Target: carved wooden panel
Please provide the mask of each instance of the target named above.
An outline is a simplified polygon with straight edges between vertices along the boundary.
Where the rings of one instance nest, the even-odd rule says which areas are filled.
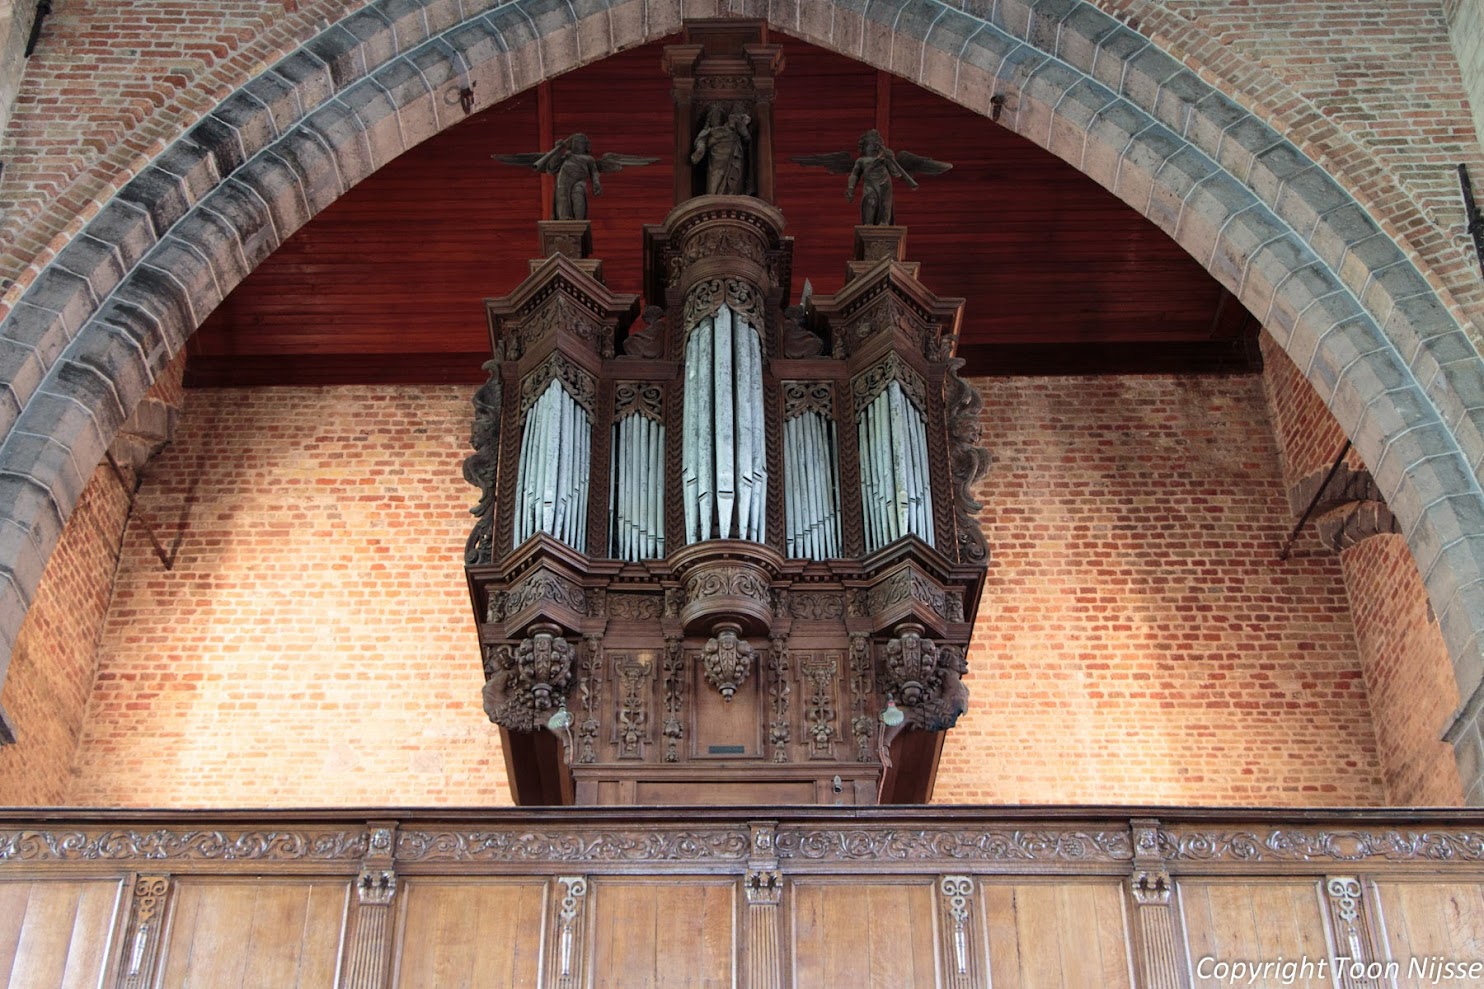
[[[215,989],[256,989],[267,986],[333,986],[350,888],[345,880],[203,881],[183,879],[178,882],[161,967],[160,989],[211,987]]]
[[[516,987],[537,985],[539,974],[543,908],[546,884],[536,879],[466,880],[421,877],[403,881],[396,956],[398,960],[391,984],[399,989],[440,989],[447,986]]]
[[[592,935],[591,958],[586,970],[595,975],[594,985],[663,989],[734,986],[735,960],[739,946],[737,888],[735,879],[674,878],[658,881],[598,878],[589,883],[588,922]]]
[[[988,942],[990,983],[996,989],[1080,989],[1094,985],[1106,989],[1125,989],[1133,985],[1129,949],[1129,924],[1121,883],[991,883],[979,880],[982,908],[979,912]]]
[[[1334,989],[1330,971],[1320,972],[1316,962],[1332,957],[1325,933],[1322,883],[1310,880],[1247,880],[1242,882],[1184,879],[1177,886],[1185,930],[1192,989],[1215,989],[1233,984],[1220,967],[1223,962],[1315,959],[1316,964],[1311,972],[1297,971],[1289,985],[1319,989]]]
[[[1397,985],[1403,989],[1444,984],[1474,984],[1465,972],[1461,979],[1454,973],[1443,973],[1442,964],[1484,960],[1484,884],[1398,881],[1376,882],[1375,892],[1385,919],[1386,945],[1390,960],[1398,963]]]
[[[79,989],[98,986],[108,962],[108,951],[121,899],[122,884],[118,880],[86,881],[37,880],[0,883],[0,984],[15,989]]]
[[[935,883],[929,878],[915,877],[909,880],[849,884],[829,881],[800,880],[791,884],[794,985],[802,986],[931,986],[937,984],[937,963]]]

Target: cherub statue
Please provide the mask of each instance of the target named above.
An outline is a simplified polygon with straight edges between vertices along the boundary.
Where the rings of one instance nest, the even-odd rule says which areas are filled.
[[[587,135],[578,132],[559,142],[548,152],[490,156],[504,163],[531,168],[537,172],[555,174],[555,186],[552,215],[556,220],[586,220],[588,215],[588,200],[587,185],[590,179],[594,197],[602,194],[600,173],[621,171],[624,167],[636,167],[656,162],[658,158],[621,154],[611,152],[594,159]]]
[[[749,128],[751,119],[743,104],[737,103],[727,110],[720,104],[713,104],[708,111],[706,125],[696,138],[690,159],[693,164],[700,163],[704,157],[707,162],[707,177],[706,188],[708,194],[738,195],[746,193],[746,165],[751,137]]]
[[[894,223],[893,178],[900,178],[915,190],[918,186],[912,175],[916,173],[931,175],[940,174],[952,168],[951,164],[905,152],[894,152],[886,147],[879,132],[871,128],[858,141],[858,155],[854,158],[847,152],[794,156],[791,160],[801,165],[826,168],[832,174],[849,174],[846,190],[846,201],[852,201],[858,183],[862,189],[860,209],[861,225],[890,225]]]

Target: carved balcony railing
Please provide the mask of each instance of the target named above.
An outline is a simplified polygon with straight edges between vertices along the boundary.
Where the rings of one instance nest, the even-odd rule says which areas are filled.
[[[672,809],[245,813],[0,811],[0,973],[12,988],[68,985],[140,987],[531,985],[970,986],[1476,986],[1484,983],[1484,814],[1476,812],[1310,812],[1113,809],[768,808]]]

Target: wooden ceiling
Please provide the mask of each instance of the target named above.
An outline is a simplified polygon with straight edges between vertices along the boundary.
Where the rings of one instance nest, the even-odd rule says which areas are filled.
[[[858,212],[843,196],[844,179],[788,162],[796,154],[854,149],[859,134],[875,125],[894,147],[953,162],[953,171],[897,193],[897,221],[908,226],[908,256],[922,263],[921,279],[936,293],[968,300],[960,351],[974,374],[1248,370],[1254,366],[1255,324],[1228,293],[1161,231],[1071,166],[986,119],[902,80],[792,39],[777,37],[787,56],[776,105],[778,199],[795,240],[795,294],[807,276],[819,293],[841,287]],[[542,135],[586,131],[595,150],[659,156],[660,163],[608,176],[593,209],[593,239],[610,288],[641,291],[641,226],[661,221],[671,205],[671,103],[657,43],[613,56],[472,115],[385,166],[311,221],[254,271],[205,322],[190,343],[187,382],[197,386],[379,382],[477,382],[488,348],[482,299],[510,292],[527,273],[544,204],[539,176],[492,161],[490,155],[542,149]]]

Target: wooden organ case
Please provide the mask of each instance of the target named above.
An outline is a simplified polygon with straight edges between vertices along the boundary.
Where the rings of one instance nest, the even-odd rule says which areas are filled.
[[[793,247],[773,194],[771,96],[782,56],[758,23],[727,20],[689,23],[684,41],[665,50],[676,106],[676,205],[662,223],[644,228],[645,300],[607,288],[583,217],[541,222],[541,257],[515,292],[487,302],[492,352],[487,383],[478,391],[467,479],[484,490],[465,561],[484,663],[486,712],[501,727],[512,791],[519,804],[845,804],[925,802],[931,793],[943,735],[966,707],[965,658],[989,556],[969,490],[988,460],[979,445],[979,398],[953,357],[963,302],[934,296],[903,256],[904,227],[860,226],[845,288],[791,307]]]

